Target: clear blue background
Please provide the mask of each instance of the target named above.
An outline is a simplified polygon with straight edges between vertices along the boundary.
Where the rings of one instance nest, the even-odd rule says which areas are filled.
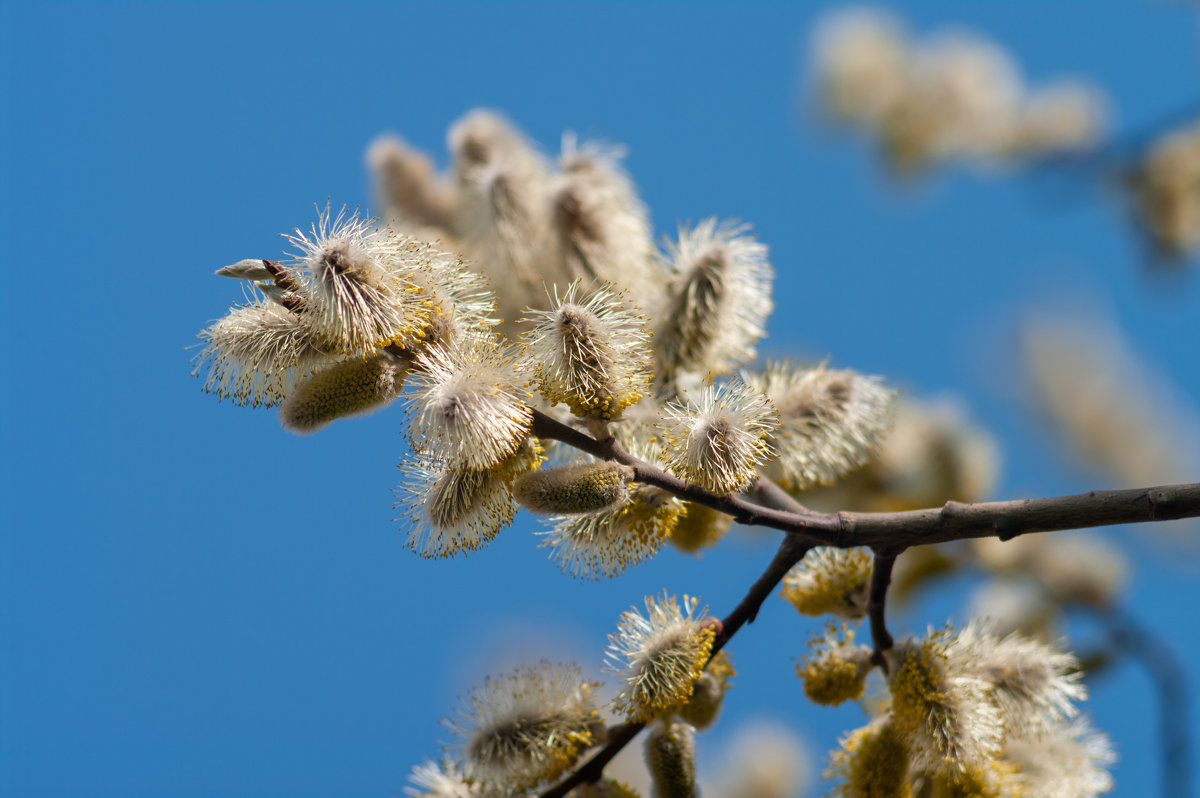
[[[188,373],[194,333],[241,296],[235,283],[211,275],[222,264],[279,252],[278,233],[311,223],[314,202],[371,203],[361,153],[374,135],[392,129],[444,160],[444,128],[472,106],[500,107],[550,150],[565,128],[622,142],[660,234],[712,214],[747,219],[770,246],[779,277],[768,351],[819,357],[888,377],[919,396],[954,390],[1001,439],[1006,463],[997,496],[1050,494],[1092,487],[1004,391],[1014,320],[1021,309],[1090,294],[1110,306],[1135,342],[1191,396],[1200,396],[1195,354],[1200,293],[1194,273],[1150,280],[1118,206],[1096,190],[1066,202],[1028,183],[946,174],[905,192],[885,188],[866,148],[817,130],[801,94],[804,44],[822,4],[169,4],[5,4],[0,5],[0,387],[0,794],[11,796],[383,796],[401,793],[409,770],[448,736],[436,723],[481,676],[529,655],[573,656],[595,668],[620,611],[661,589],[697,594],[723,615],[770,557],[770,541],[730,540],[698,561],[671,552],[615,581],[579,585],[545,560],[526,517],[488,549],[463,561],[424,562],[405,550],[390,507],[403,424],[399,407],[300,439],[282,431],[272,413],[217,404]],[[1122,131],[1136,131],[1197,102],[1197,20],[1190,2],[909,3],[906,14],[918,30],[957,20],[1004,42],[1035,81],[1068,72],[1087,74],[1110,92]],[[712,753],[743,718],[765,715],[788,721],[820,757],[862,714],[807,705],[790,671],[814,625],[774,600],[732,646],[741,675],[721,726],[701,742]],[[1092,712],[1120,749],[1117,795],[1147,795],[1158,783],[1151,687],[1141,672],[1125,666],[1096,684]],[[1138,564],[1129,604],[1188,658],[1193,687],[1200,683],[1194,568],[1170,563],[1126,530],[1115,530]],[[911,630],[945,621],[952,597],[897,621]]]

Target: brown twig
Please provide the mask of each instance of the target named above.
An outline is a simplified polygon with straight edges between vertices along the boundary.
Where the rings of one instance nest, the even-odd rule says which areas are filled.
[[[896,555],[908,547],[970,538],[993,537],[1007,540],[1022,534],[1138,522],[1157,521],[1200,516],[1200,484],[1106,491],[1047,498],[968,504],[948,501],[943,507],[901,512],[820,514],[807,510],[771,481],[760,476],[753,490],[761,505],[736,495],[716,495],[628,454],[612,436],[601,441],[534,409],[532,433],[538,437],[557,440],[600,459],[615,461],[633,467],[636,481],[661,488],[675,496],[723,512],[742,524],[767,526],[787,533],[768,567],[723,622],[714,643],[713,654],[726,645],[742,626],[753,621],[762,605],[784,576],[814,544],[845,548],[870,545],[876,552],[869,599],[869,612],[874,650],[872,659],[879,665],[894,643],[885,623],[886,596]],[[607,744],[563,781],[540,794],[539,798],[563,798],[573,787],[601,779],[604,767],[645,727],[643,723],[626,723],[611,730]]]
[[[871,661],[886,672],[887,668],[884,654],[893,647],[894,641],[886,625],[885,613],[887,592],[890,585],[892,572],[898,552],[892,550],[876,550],[869,591],[868,612],[873,648]]]

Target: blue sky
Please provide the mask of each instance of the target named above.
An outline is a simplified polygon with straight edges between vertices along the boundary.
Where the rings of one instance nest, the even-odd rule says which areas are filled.
[[[373,136],[392,129],[444,161],[444,129],[472,106],[499,107],[550,150],[566,128],[622,142],[659,234],[710,215],[746,219],[770,247],[779,278],[767,352],[819,358],[880,375],[920,397],[953,392],[1000,438],[1005,464],[997,496],[1046,495],[1094,487],[1005,391],[1014,321],[1031,305],[1051,309],[1094,296],[1187,397],[1200,397],[1193,345],[1200,330],[1200,289],[1192,272],[1150,278],[1114,198],[1088,189],[1065,201],[1030,182],[948,173],[904,190],[886,187],[866,147],[816,128],[802,92],[804,45],[823,4],[86,4],[0,2],[0,236],[6,255],[0,347],[0,793],[15,796],[380,796],[401,793],[408,771],[448,736],[436,723],[481,676],[525,658],[574,657],[594,669],[621,610],[662,589],[699,595],[719,615],[728,611],[770,556],[769,540],[730,540],[698,561],[669,552],[615,581],[579,585],[545,560],[528,517],[469,559],[426,563],[405,550],[390,507],[403,426],[399,407],[301,438],[283,432],[272,413],[217,404],[188,373],[194,334],[241,294],[212,270],[245,257],[273,257],[283,246],[276,234],[311,224],[314,203],[371,204],[362,153]],[[905,13],[919,31],[950,21],[969,25],[1009,46],[1033,80],[1080,72],[1109,91],[1120,131],[1138,131],[1197,103],[1197,20],[1189,2],[1075,3],[910,3]],[[713,752],[742,720],[767,715],[797,728],[818,757],[862,717],[855,708],[819,709],[805,703],[791,667],[813,628],[776,600],[732,644],[741,675],[721,726],[701,742]],[[1095,685],[1092,712],[1120,749],[1117,795],[1142,795],[1157,782],[1150,686],[1138,670],[1121,668]],[[1197,594],[1195,563],[1172,563],[1124,528],[1112,533],[1135,557],[1130,607],[1198,663],[1200,647],[1190,609]],[[955,600],[949,593],[897,621],[912,631],[943,622]]]

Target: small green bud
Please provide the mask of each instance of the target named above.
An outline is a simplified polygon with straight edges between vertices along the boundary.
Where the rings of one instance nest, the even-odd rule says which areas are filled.
[[[368,359],[351,358],[340,362],[311,376],[298,384],[281,407],[280,416],[283,426],[292,432],[305,433],[313,432],[339,418],[369,412],[396,399],[402,391],[407,367],[384,355]]]

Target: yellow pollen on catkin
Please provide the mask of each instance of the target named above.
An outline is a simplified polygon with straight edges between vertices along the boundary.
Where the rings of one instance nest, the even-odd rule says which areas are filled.
[[[732,517],[724,513],[694,502],[686,504],[685,512],[671,531],[669,542],[678,550],[687,553],[696,553],[717,543],[732,526]]]
[[[725,651],[720,651],[715,655],[695,682],[692,696],[675,711],[678,716],[698,729],[708,728],[716,719],[722,706],[725,693],[735,672],[733,665]]]
[[[842,798],[911,798],[912,792],[907,780],[909,760],[902,736],[887,717],[852,732],[841,741],[841,748],[832,754],[828,777],[839,776],[844,780],[835,787],[834,793]]]
[[[870,580],[873,568],[872,554],[866,549],[839,550],[828,547],[816,547],[808,552],[802,561],[789,572],[783,581],[782,596],[802,614],[812,616],[831,614],[847,620],[855,620],[865,616]]]

